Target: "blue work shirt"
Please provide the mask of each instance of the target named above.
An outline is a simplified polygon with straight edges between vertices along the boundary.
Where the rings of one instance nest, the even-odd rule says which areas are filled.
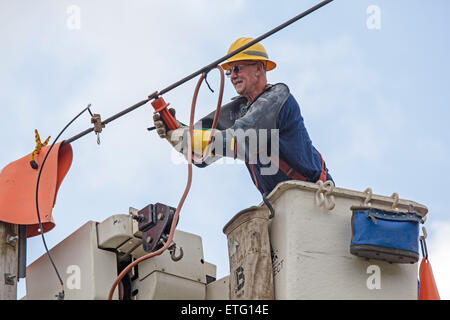
[[[238,143],[239,139],[234,139],[233,135],[236,129],[249,130],[267,130],[278,129],[278,157],[308,181],[317,182],[322,172],[322,158],[313,145],[304,124],[299,105],[285,84],[280,83],[273,85],[268,85],[265,89],[250,105],[244,97],[238,97],[231,102],[221,108],[216,128],[223,136],[224,148],[220,154],[225,155],[228,148],[244,151],[245,157],[237,157],[245,162],[253,181],[262,194],[271,192],[278,183],[291,179],[281,169],[269,170],[272,174],[267,174],[267,170],[260,170],[265,167],[272,167],[272,162],[265,165],[260,162],[261,150],[256,150],[258,154],[256,163],[249,164],[251,151],[246,143]],[[201,128],[206,130],[212,127],[215,110],[198,122]],[[326,179],[334,182],[327,169],[326,170]],[[209,164],[203,163],[195,166],[203,167]],[[268,148],[270,153],[271,143],[265,143]],[[267,134],[267,139],[270,140],[270,134]],[[323,164],[326,169],[325,161]]]
[[[322,170],[322,160],[320,155],[313,145],[305,126],[299,105],[293,96],[290,93],[288,98],[280,110],[277,121],[277,129],[279,129],[279,157],[292,167],[296,171],[304,176],[308,181],[315,182],[318,180]],[[261,175],[261,167],[268,167],[269,165],[262,165],[258,162],[252,166],[258,183],[260,193],[270,193],[275,187],[279,183],[287,180],[291,180],[285,173],[280,170],[274,175]],[[250,166],[247,162],[246,165],[253,180],[253,174]],[[330,180],[334,182],[327,169],[326,180]]]

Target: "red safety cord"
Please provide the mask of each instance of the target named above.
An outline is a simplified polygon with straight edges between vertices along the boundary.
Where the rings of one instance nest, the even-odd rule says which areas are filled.
[[[109,292],[108,300],[112,300],[115,289],[123,277],[135,266],[141,262],[150,258],[161,254],[168,248],[172,241],[177,223],[180,211],[182,207],[190,189],[192,180],[192,159],[193,161],[192,146],[193,126],[194,121],[195,107],[198,94],[201,84],[205,77],[202,75],[199,80],[195,89],[191,107],[189,127],[188,148],[187,158],[188,162],[188,177],[186,187],[175,212],[170,231],[169,236],[163,247],[156,251],[143,256],[130,263],[128,266],[123,269],[114,282]],[[219,66],[215,67],[220,70],[221,77],[221,81],[217,107],[215,116],[213,122],[211,136],[210,140],[204,153],[200,159],[196,158],[194,159],[202,161],[206,158],[210,151],[213,138],[214,131],[216,127],[221,105],[224,85],[224,74],[223,69]]]
[[[220,72],[220,88],[219,92],[217,105],[215,114],[212,125],[210,139],[207,146],[204,151],[201,158],[199,158],[192,154],[194,161],[202,162],[209,156],[212,145],[212,141],[214,140],[214,135],[218,119],[220,112],[222,101],[224,86],[224,73],[222,67],[216,65],[216,67]],[[191,122],[189,127],[190,137],[194,137],[193,136],[193,122],[195,111],[195,107],[199,90],[202,83],[204,79],[204,75],[202,75],[199,80],[195,89],[192,104],[190,118]],[[192,138],[188,139],[192,144]]]

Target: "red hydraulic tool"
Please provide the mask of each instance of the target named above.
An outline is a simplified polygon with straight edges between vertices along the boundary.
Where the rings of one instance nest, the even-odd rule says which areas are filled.
[[[169,106],[169,103],[166,103],[164,99],[160,97],[156,99],[151,103],[155,110],[155,114],[157,112],[160,114],[163,121],[167,126],[169,130],[174,130],[178,128],[179,128],[179,126],[177,122],[170,112],[168,111],[167,106]]]

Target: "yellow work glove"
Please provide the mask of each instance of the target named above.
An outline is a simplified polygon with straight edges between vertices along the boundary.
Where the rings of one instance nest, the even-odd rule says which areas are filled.
[[[189,134],[189,127],[183,126],[175,130],[171,130],[166,132],[167,139],[177,151],[186,155],[187,149],[187,144],[183,141]],[[211,134],[211,130],[193,129],[192,146],[192,150],[197,156],[201,156],[204,153],[209,141]]]

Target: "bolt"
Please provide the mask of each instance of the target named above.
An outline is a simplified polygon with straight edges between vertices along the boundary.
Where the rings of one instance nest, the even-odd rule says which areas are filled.
[[[6,273],[4,274],[5,280],[5,284],[10,285],[14,285],[15,283],[14,279],[16,278],[16,275],[14,275],[10,273]]]
[[[159,213],[157,217],[159,221],[160,220],[163,220],[164,218],[164,214],[163,213]]]
[[[12,235],[8,235],[6,239],[6,243],[9,245],[13,247],[15,247],[17,243],[18,237],[17,235],[11,236]]]
[[[146,217],[141,214],[137,214],[139,215],[133,216],[133,220],[134,218],[137,222],[141,223],[145,221],[146,219],[144,218]]]

